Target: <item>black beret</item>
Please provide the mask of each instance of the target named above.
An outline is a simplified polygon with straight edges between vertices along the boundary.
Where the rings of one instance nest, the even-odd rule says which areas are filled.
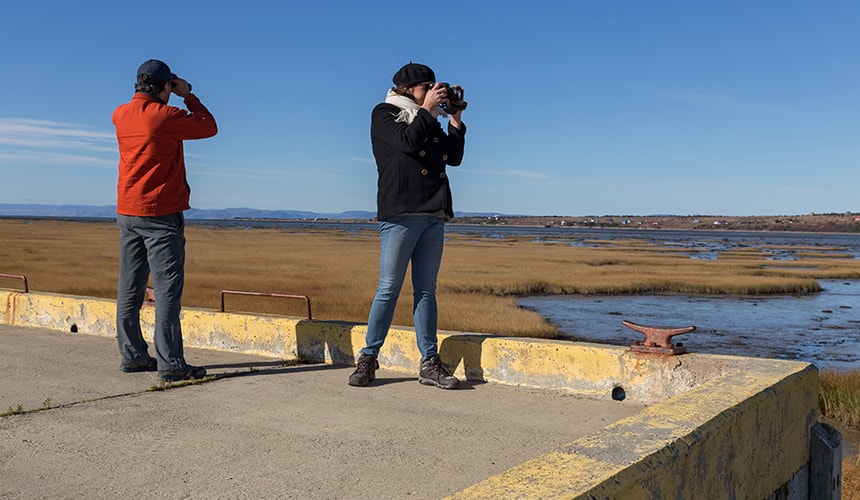
[[[393,77],[393,83],[397,86],[409,87],[422,82],[436,82],[434,71],[426,65],[410,62],[399,69]]]

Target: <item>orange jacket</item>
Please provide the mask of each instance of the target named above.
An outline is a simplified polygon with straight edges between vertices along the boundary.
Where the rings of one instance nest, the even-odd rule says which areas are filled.
[[[162,103],[157,97],[137,91],[129,103],[118,106],[111,117],[115,126],[119,149],[117,214],[134,216],[155,216],[172,214],[189,209],[190,187],[187,182],[184,158],[183,140],[210,138],[218,132],[214,117],[195,95],[190,94],[183,99],[188,111]]]

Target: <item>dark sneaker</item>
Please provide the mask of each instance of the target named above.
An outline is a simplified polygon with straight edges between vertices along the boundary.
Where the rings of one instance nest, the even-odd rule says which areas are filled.
[[[458,387],[460,382],[457,378],[452,375],[448,367],[441,360],[438,354],[421,363],[419,375],[419,383],[426,385],[432,385],[444,389],[454,389]]]
[[[197,367],[188,365],[185,370],[165,371],[158,371],[157,379],[162,382],[174,382],[200,379],[206,376],[206,369],[202,367]]]
[[[147,356],[147,357],[128,362],[121,363],[120,370],[127,373],[134,372],[140,372],[157,371],[157,362],[155,358]]]
[[[372,356],[365,354],[361,354],[356,365],[356,369],[349,378],[348,385],[353,386],[362,387],[366,386],[371,382],[375,380],[375,371],[380,367],[377,359]]]

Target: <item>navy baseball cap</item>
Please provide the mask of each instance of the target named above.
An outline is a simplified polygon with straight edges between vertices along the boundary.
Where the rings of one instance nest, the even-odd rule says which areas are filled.
[[[168,65],[160,60],[151,59],[141,64],[137,71],[138,77],[142,75],[148,75],[151,82],[165,82],[177,78],[177,76],[172,73]]]

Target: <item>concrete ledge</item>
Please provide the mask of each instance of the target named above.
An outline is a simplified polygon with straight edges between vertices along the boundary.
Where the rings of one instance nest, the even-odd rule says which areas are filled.
[[[788,367],[779,362],[758,364],[753,373],[735,372],[705,383],[699,388],[650,407],[636,416],[618,422],[599,432],[580,439],[467,489],[451,498],[610,498],[614,499],[665,498],[688,498],[766,498],[777,488],[791,479],[807,462],[811,424],[817,419],[817,372],[812,365]]]
[[[808,465],[811,428],[817,423],[818,380],[816,367],[807,363],[695,354],[666,357],[631,353],[628,348],[584,343],[440,332],[440,353],[461,377],[489,382],[560,391],[590,398],[605,398],[649,404],[645,411],[464,490],[453,498],[659,498],[666,497],[707,498],[719,497],[766,498]],[[281,357],[297,357],[339,365],[351,365],[363,344],[367,325],[185,308],[181,322],[186,345]],[[0,323],[39,327],[69,332],[115,337],[115,303],[111,300],[40,293],[0,292]],[[388,369],[416,375],[420,360],[412,328],[394,327],[390,332],[379,361]],[[144,329],[151,333],[154,308],[145,306],[141,312]]]
[[[658,402],[691,389],[749,363],[745,358],[694,354],[668,357],[635,354],[623,347],[564,341],[504,337],[443,331],[439,333],[440,353],[446,362],[455,367],[458,375],[469,379],[535,388],[559,390],[593,398],[609,398],[647,403]],[[224,312],[184,307],[182,314],[183,337],[186,345],[277,357],[300,357],[308,360],[351,366],[363,345],[367,325],[347,322],[308,320],[288,317]],[[5,307],[0,318],[5,324],[47,328],[74,333],[115,337],[115,304],[113,300],[55,294],[0,291],[0,301]],[[413,328],[394,326],[390,331],[378,360],[388,369],[414,374],[419,370],[420,358]],[[140,312],[145,336],[151,341],[154,321],[154,307],[145,305]]]

